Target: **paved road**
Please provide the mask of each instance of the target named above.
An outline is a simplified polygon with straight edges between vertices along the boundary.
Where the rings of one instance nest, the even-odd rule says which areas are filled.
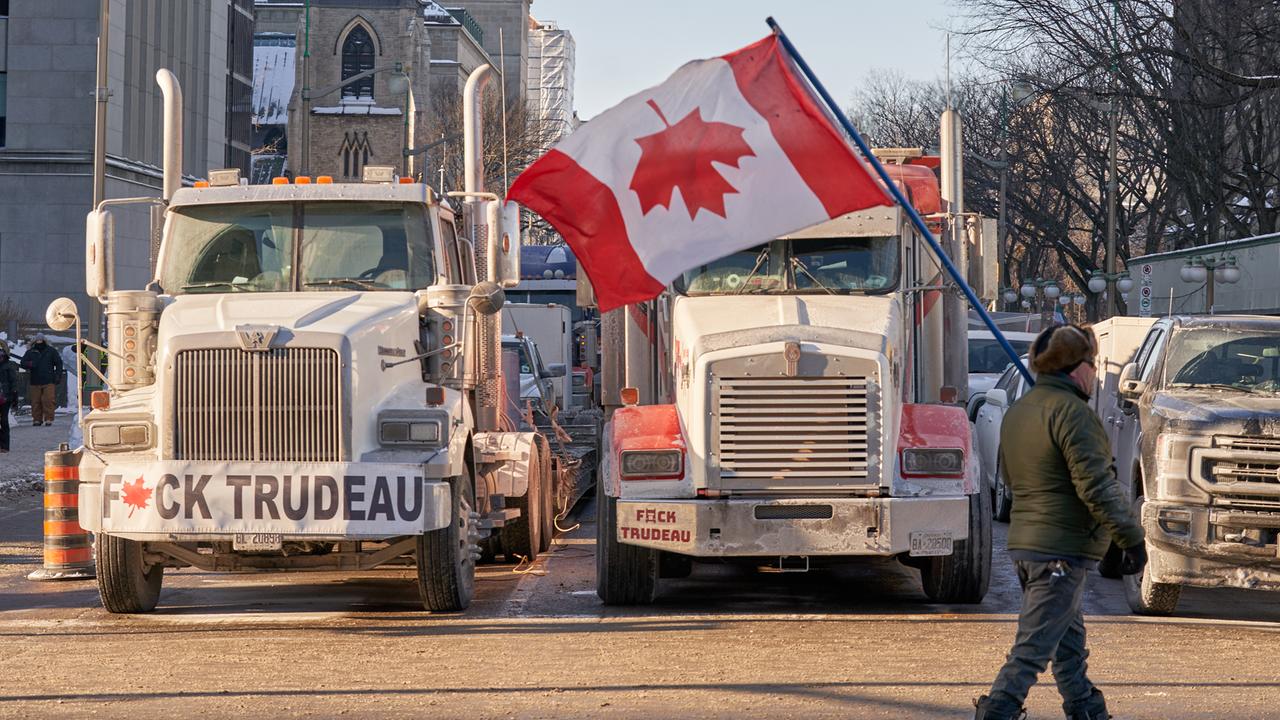
[[[985,689],[1011,639],[1019,595],[1008,562],[998,551],[994,587],[983,605],[946,607],[926,604],[913,572],[894,563],[876,563],[845,570],[782,575],[729,566],[700,566],[688,580],[667,582],[653,608],[605,609],[593,595],[594,508],[589,499],[578,512],[576,529],[561,536],[554,554],[523,575],[504,565],[484,568],[473,608],[458,616],[421,613],[408,571],[391,570],[357,574],[217,575],[187,570],[168,575],[160,610],[148,616],[111,616],[99,608],[93,583],[37,584],[23,579],[38,561],[38,496],[8,496],[0,510],[0,717],[165,717],[201,714],[230,717],[725,717],[970,718],[969,699]],[[1180,619],[1150,620],[1128,616],[1118,583],[1097,578],[1087,596],[1095,679],[1105,687],[1118,718],[1265,718],[1280,715],[1280,682],[1275,649],[1280,643],[1280,605],[1273,595],[1238,592],[1188,592]],[[1054,690],[1038,686],[1029,703],[1034,718],[1061,717]]]

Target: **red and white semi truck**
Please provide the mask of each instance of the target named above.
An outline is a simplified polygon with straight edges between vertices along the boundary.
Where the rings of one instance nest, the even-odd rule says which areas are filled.
[[[612,411],[605,431],[598,529],[598,594],[606,604],[639,604],[653,601],[661,578],[682,576],[699,560],[741,560],[791,571],[863,557],[894,557],[920,570],[926,595],[939,602],[978,602],[988,590],[991,554],[991,507],[981,491],[963,399],[964,387],[944,387],[944,363],[964,357],[963,333],[943,333],[944,313],[967,308],[949,299],[937,259],[900,207],[855,212],[695,268],[679,277],[655,300],[606,313],[602,333],[604,399]],[[891,176],[936,228],[965,226],[943,212],[936,159],[909,152],[879,152]]]

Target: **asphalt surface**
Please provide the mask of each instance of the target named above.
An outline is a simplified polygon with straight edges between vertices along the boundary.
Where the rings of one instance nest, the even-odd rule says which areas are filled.
[[[657,604],[646,608],[604,608],[594,596],[594,502],[589,498],[579,507],[552,553],[530,569],[498,564],[481,569],[476,601],[466,613],[436,616],[423,612],[407,568],[353,574],[321,573],[218,575],[189,570],[168,573],[159,610],[146,616],[113,616],[100,609],[94,582],[36,583],[25,578],[40,562],[40,498],[34,493],[0,495],[0,718],[53,717],[522,717],[731,717],[972,718],[971,698],[985,691],[1012,640],[1020,594],[1003,549],[1004,525],[996,525],[997,547],[992,591],[980,606],[938,606],[926,602],[914,571],[889,561],[800,574],[763,573],[748,567],[700,564],[688,580],[665,581]],[[1130,616],[1119,583],[1093,576],[1086,599],[1093,675],[1119,718],[1280,718],[1280,596],[1244,591],[1186,591],[1178,618],[1155,620]],[[1063,717],[1050,677],[1028,699],[1032,718]]]

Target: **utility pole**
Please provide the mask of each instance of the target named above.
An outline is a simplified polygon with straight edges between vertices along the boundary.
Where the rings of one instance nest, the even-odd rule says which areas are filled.
[[[1118,2],[1113,2],[1111,27],[1112,49],[1110,93],[1108,106],[1109,124],[1108,147],[1108,170],[1106,256],[1105,261],[1107,281],[1106,317],[1115,316],[1118,310],[1116,279],[1117,275],[1117,251],[1116,247],[1118,166],[1117,159],[1118,110],[1116,102],[1116,80],[1118,72],[1118,43],[1117,28]]]
[[[1001,127],[1000,174],[998,204],[997,237],[998,254],[997,259],[998,265],[997,269],[1001,288],[1009,281],[1005,276],[1007,252],[1007,196],[1009,155],[1008,150],[1008,122],[1007,89],[1002,89],[1001,102]]]
[[[302,58],[302,80],[303,86],[300,94],[301,108],[301,115],[299,119],[299,128],[301,132],[300,144],[301,149],[298,168],[293,171],[295,175],[310,175],[309,161],[310,145],[309,129],[310,103],[310,48],[311,0],[306,0],[304,26],[304,52]]]

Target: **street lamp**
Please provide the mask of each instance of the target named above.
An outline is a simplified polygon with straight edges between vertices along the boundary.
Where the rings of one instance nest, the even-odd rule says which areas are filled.
[[[1002,296],[1007,305],[1012,305],[1017,301],[1019,296],[1018,291],[1011,287],[1003,289]]]
[[[1241,272],[1234,255],[1216,258],[1211,255],[1190,257],[1180,270],[1180,277],[1184,282],[1195,283],[1205,283],[1206,293],[1206,302],[1205,313],[1213,314],[1215,289],[1216,283],[1234,284],[1240,280]]]

